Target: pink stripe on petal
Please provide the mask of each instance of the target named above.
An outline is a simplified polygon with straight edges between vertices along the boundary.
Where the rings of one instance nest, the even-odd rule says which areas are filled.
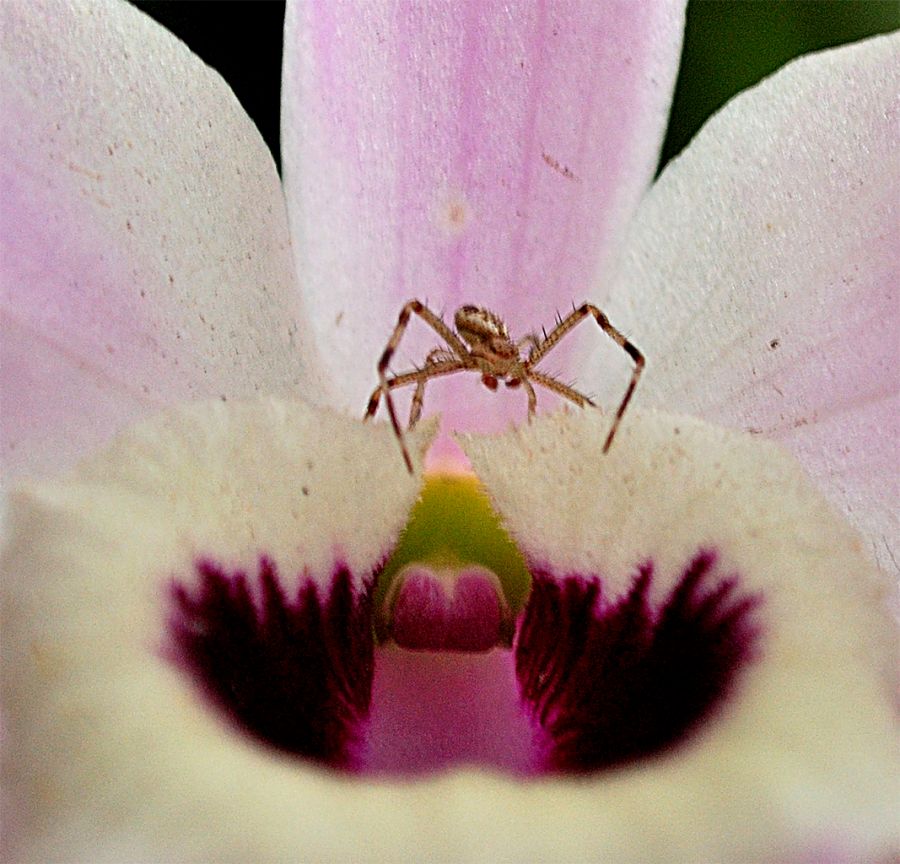
[[[37,2],[2,4],[2,110],[0,116],[0,241],[3,400],[2,453],[6,471],[51,471],[67,466],[80,451],[101,442],[137,416],[161,405],[201,396],[248,396],[257,391],[281,392],[314,386],[304,354],[301,310],[295,292],[287,226],[278,179],[265,145],[224,82],[167,32],[123,2]]]
[[[283,164],[298,271],[311,308],[313,325],[334,385],[333,403],[360,413],[376,380],[375,365],[405,300],[415,297],[449,316],[463,302],[487,306],[503,316],[515,337],[553,323],[555,312],[587,297],[602,298],[619,234],[654,170],[679,55],[684,6],[679,2],[438,3],[361,5],[354,2],[288,3],[283,94]],[[507,417],[524,418],[523,398],[477,397],[477,380],[457,378],[433,386],[424,408],[445,412],[445,428],[466,430],[495,426]],[[420,362],[441,340],[421,322],[413,320],[394,360],[395,371]]]

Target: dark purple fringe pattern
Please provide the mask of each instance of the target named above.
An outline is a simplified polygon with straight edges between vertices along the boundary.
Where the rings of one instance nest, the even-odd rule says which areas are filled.
[[[239,570],[231,571],[208,559],[196,562],[196,583],[190,587],[175,580],[172,587],[173,609],[170,632],[178,658],[193,672],[216,703],[244,730],[276,748],[336,767],[352,767],[356,724],[368,714],[373,672],[372,602],[370,590],[355,591],[348,568],[338,564],[332,577],[330,593],[324,597],[313,580],[303,579],[294,597],[287,596],[274,562],[261,556],[257,576],[251,577]]]
[[[559,579],[545,569],[534,568],[532,592],[515,643],[517,675],[523,700],[548,738],[549,748],[544,757],[549,770],[588,772],[623,764],[664,750],[682,740],[715,709],[731,689],[740,667],[750,658],[759,633],[751,615],[760,598],[739,593],[737,577],[715,578],[715,555],[704,550],[693,559],[659,609],[651,609],[646,596],[653,577],[653,563],[641,565],[630,592],[612,603],[604,598],[599,578],[574,575]]]

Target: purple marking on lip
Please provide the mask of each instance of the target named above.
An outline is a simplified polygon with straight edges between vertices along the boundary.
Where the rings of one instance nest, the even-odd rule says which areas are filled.
[[[192,590],[175,581],[172,588],[174,610],[169,627],[178,656],[200,681],[208,694],[241,729],[277,748],[336,767],[354,767],[357,722],[368,713],[374,669],[371,590],[355,591],[348,568],[336,564],[327,595],[310,579],[302,580],[294,597],[287,596],[273,561],[262,555],[254,587],[245,571],[229,571],[207,558],[195,562],[198,585]]]
[[[486,654],[379,650],[380,677],[373,693],[375,658],[371,580],[358,587],[344,564],[335,565],[328,590],[301,576],[293,593],[286,592],[273,561],[261,556],[257,575],[228,569],[209,559],[197,560],[192,585],[173,582],[170,636],[176,655],[218,707],[240,729],[275,748],[340,769],[402,776],[473,763],[508,771],[522,777],[549,772],[585,773],[610,768],[660,753],[684,740],[714,713],[732,691],[741,668],[754,654],[760,633],[753,613],[761,599],[739,591],[739,578],[718,576],[714,552],[700,551],[680,575],[666,598],[653,609],[647,598],[655,570],[651,561],[640,566],[631,589],[622,597],[606,600],[598,576],[573,574],[558,578],[545,567],[533,567],[533,590],[519,621],[513,651],[497,649]]]
[[[545,765],[551,771],[588,772],[611,767],[662,752],[686,737],[710,715],[732,689],[738,669],[752,657],[759,633],[751,614],[762,598],[738,593],[738,577],[714,579],[716,556],[711,550],[697,553],[659,609],[651,609],[646,596],[655,572],[651,561],[641,565],[630,592],[613,602],[604,600],[599,578],[573,575],[558,579],[545,568],[534,568],[532,593],[515,642],[516,669],[523,701],[546,736]]]

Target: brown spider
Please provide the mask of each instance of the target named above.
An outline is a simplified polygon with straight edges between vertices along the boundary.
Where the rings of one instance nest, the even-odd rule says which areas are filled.
[[[480,371],[482,383],[490,390],[497,390],[499,380],[511,389],[522,385],[528,394],[528,420],[534,417],[537,399],[532,381],[581,406],[596,405],[591,399],[534,367],[574,327],[586,317],[593,316],[601,329],[626,351],[635,364],[630,383],[620,404],[603,447],[603,454],[609,450],[618,426],[637,384],[645,363],[644,356],[624,335],[612,326],[604,313],[595,306],[586,303],[574,310],[541,339],[531,333],[514,343],[511,339],[504,322],[495,314],[481,307],[466,305],[459,308],[454,315],[455,331],[418,300],[410,300],[401,310],[397,324],[378,363],[379,384],[370,397],[364,419],[373,418],[383,393],[394,432],[398,439],[406,466],[413,474],[413,466],[396,413],[391,393],[392,389],[415,383],[416,389],[412,398],[408,429],[412,430],[421,416],[425,385],[429,379],[465,370]],[[387,377],[388,366],[413,313],[417,315],[443,339],[448,347],[431,350],[421,368]],[[520,353],[526,344],[532,345],[527,355]]]

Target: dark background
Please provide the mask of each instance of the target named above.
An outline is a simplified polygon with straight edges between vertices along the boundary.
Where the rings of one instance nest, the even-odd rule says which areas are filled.
[[[706,118],[728,99],[798,55],[900,28],[900,4],[893,0],[833,0],[810,2],[803,0],[743,0],[693,0],[689,3],[683,56],[661,166],[684,147]],[[254,119],[279,165],[279,106],[281,51],[284,2],[270,0],[133,0],[133,5],[146,12],[186,42],[191,49],[226,78],[250,116]]]

